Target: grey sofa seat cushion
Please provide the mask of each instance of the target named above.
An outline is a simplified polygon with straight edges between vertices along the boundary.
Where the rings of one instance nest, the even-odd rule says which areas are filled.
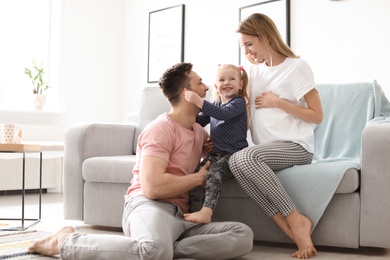
[[[97,157],[90,158],[84,161],[83,166],[83,177],[85,181],[90,182],[117,183],[130,183],[132,176],[132,170],[135,163],[136,155],[130,155],[128,156],[119,156]],[[357,190],[359,186],[359,172],[356,168],[352,167],[346,170],[340,183],[335,193],[351,193]],[[223,183],[222,192],[221,196],[236,197],[247,197],[246,192],[242,190],[235,179],[224,180]]]
[[[343,194],[355,192],[359,187],[360,183],[360,171],[355,168],[349,168],[344,174],[344,175],[335,193],[340,194],[345,193]]]
[[[135,163],[136,157],[135,155],[126,155],[124,156],[117,156],[95,157],[87,159],[83,162],[82,171],[83,179],[87,182],[112,183],[124,183],[129,184],[132,178],[132,173],[133,167]]]
[[[356,168],[351,166],[351,168],[347,169],[344,173],[343,177],[335,193],[350,193],[354,192],[358,189],[359,185],[359,172]],[[223,180],[221,195],[223,197],[248,197],[247,193],[242,189],[234,178],[232,178],[227,180]]]

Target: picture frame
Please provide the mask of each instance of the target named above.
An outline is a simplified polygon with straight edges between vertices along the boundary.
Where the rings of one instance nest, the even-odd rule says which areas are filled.
[[[262,13],[270,17],[273,21],[277,27],[283,39],[289,47],[291,42],[290,29],[290,0],[264,0],[258,3],[246,6],[240,7],[239,10],[239,23],[244,19],[250,15],[254,13]],[[239,64],[243,66],[245,62],[242,58],[242,51],[239,45]]]
[[[150,12],[149,15],[148,44],[148,68],[147,79],[148,83],[153,83],[158,81],[166,69],[179,62],[183,62],[184,58],[184,29],[185,5],[182,4]]]

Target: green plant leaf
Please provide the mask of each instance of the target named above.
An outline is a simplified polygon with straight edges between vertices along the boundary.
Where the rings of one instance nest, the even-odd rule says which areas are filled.
[[[40,67],[38,67],[36,61],[32,59],[32,68],[34,69],[35,73],[33,74],[30,68],[24,68],[24,74],[26,74],[31,80],[33,87],[33,93],[36,94],[42,94],[50,88],[44,80],[44,75],[45,73],[43,65],[43,61]]]

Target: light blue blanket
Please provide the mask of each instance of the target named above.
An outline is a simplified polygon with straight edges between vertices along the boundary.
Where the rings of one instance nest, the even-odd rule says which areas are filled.
[[[312,165],[296,166],[276,172],[278,177],[297,207],[298,211],[307,216],[313,221],[313,231],[339,185],[341,180],[348,169],[353,168],[360,170],[360,160],[361,138],[362,132],[367,123],[373,120],[387,121],[390,116],[390,104],[378,83],[375,81],[366,83],[317,85],[320,95],[322,103],[324,115],[324,119],[321,124],[315,127],[315,152]]]

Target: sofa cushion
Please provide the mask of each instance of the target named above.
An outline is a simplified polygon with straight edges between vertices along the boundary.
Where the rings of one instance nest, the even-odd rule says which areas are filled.
[[[133,167],[135,163],[136,157],[135,155],[128,155],[126,156],[117,156],[95,157],[87,159],[83,162],[82,169],[82,175],[84,180],[88,182],[115,183],[130,183],[132,177],[132,173]]]
[[[356,191],[359,187],[359,170],[354,167],[349,167],[351,168],[346,169],[344,173],[343,177],[335,193],[351,193]],[[240,187],[237,181],[233,178],[229,179],[223,181],[222,189],[221,196],[226,197],[248,197],[247,193]]]
[[[355,192],[359,187],[360,181],[359,175],[360,177],[360,171],[355,168],[350,168],[346,170],[342,179],[335,193],[339,193],[340,194],[345,193],[343,194]]]

